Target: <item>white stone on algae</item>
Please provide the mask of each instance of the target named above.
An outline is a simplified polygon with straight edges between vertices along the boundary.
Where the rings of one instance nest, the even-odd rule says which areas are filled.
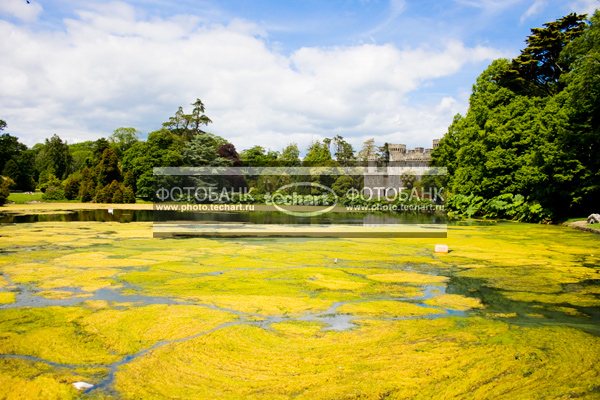
[[[73,383],[73,386],[78,390],[84,390],[92,388],[95,385],[80,381],[78,382]]]
[[[443,245],[437,244],[435,246],[435,252],[438,253],[448,253],[449,251],[449,249],[447,245]]]

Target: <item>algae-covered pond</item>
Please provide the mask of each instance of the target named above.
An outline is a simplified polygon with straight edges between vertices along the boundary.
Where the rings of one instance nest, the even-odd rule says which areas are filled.
[[[153,239],[150,222],[75,222],[49,221],[0,225],[0,398],[17,399],[115,398],[120,399],[298,398],[427,399],[511,399],[600,398],[600,236],[562,227],[509,223],[448,227],[448,239]],[[82,393],[71,385],[80,380],[96,385]],[[449,244],[449,254],[433,253],[435,243]]]

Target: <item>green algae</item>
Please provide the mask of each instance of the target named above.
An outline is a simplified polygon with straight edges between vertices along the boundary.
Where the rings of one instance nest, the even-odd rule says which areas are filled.
[[[386,322],[378,321],[365,322],[358,331],[321,333],[312,326],[278,326],[276,333],[249,326],[233,326],[198,338],[160,349],[149,356],[135,360],[117,372],[116,386],[125,398],[184,398],[189,399],[224,396],[230,398],[350,398],[358,396],[362,398],[439,398],[441,393],[446,398],[560,398],[568,395],[592,398],[600,371],[599,352],[589,352],[588,346],[598,346],[598,339],[571,329],[512,329],[509,324],[477,318],[469,320],[446,318],[445,319]],[[167,377],[150,371],[169,370],[171,375]],[[570,343],[566,347],[561,344],[565,340]]]
[[[76,398],[81,395],[69,384],[78,380],[109,386],[118,398],[418,398],[560,398],[597,398],[600,350],[598,325],[600,285],[600,239],[596,236],[559,227],[501,223],[491,226],[451,226],[447,239],[232,240],[190,239],[152,239],[151,223],[48,223],[3,226],[0,260],[0,391],[7,398]],[[339,332],[316,316],[348,314],[353,328]],[[42,300],[39,307],[20,308],[19,300],[26,295]],[[449,254],[434,254],[434,245],[442,242],[450,247]],[[85,396],[102,399],[112,394],[99,389]],[[1,354],[38,358],[29,360],[2,358]],[[70,301],[67,306],[51,306],[59,301]],[[113,382],[108,365],[116,366]]]

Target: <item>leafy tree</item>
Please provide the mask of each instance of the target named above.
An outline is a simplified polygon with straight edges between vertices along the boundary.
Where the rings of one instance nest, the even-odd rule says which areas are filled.
[[[328,161],[332,161],[331,153],[327,142],[323,143],[317,140],[310,145],[307,150],[307,154],[302,163],[303,166],[321,166],[328,162]]]
[[[531,96],[547,96],[557,94],[564,86],[560,79],[562,74],[569,71],[569,61],[560,57],[562,48],[584,32],[586,25],[584,21],[586,16],[572,13],[553,22],[545,23],[543,28],[531,28],[532,34],[526,40],[527,46],[516,59],[512,60],[510,67],[500,72],[495,78],[501,86],[511,89],[516,93]]]
[[[558,140],[558,146],[569,153],[568,160],[573,163],[572,170],[578,170],[572,181],[577,184],[573,191],[573,203],[578,213],[585,214],[597,211],[597,206],[600,202],[600,158],[597,153],[600,146],[600,10],[596,10],[590,21],[588,29],[567,46],[563,52],[562,57],[570,61],[571,71],[564,75],[564,81],[567,86],[565,92],[565,108],[568,112],[570,129],[563,131]]]
[[[2,134],[0,137],[0,171],[3,170],[7,162],[12,159],[18,157],[19,154],[27,149],[25,145],[18,142],[18,138],[10,135],[11,134]]]
[[[447,175],[450,179],[453,177],[458,166],[457,161],[457,153],[461,145],[459,140],[460,138],[460,133],[464,127],[461,125],[465,123],[464,119],[460,114],[456,114],[454,119],[447,132],[440,141],[437,149],[432,151],[430,164],[433,166],[442,166],[447,168]]]
[[[282,166],[291,167],[299,167],[301,163],[299,156],[300,152],[297,143],[291,143],[283,149],[278,159]]]
[[[240,155],[240,157],[245,166],[254,167],[264,167],[268,166],[277,165],[277,160],[279,157],[279,153],[272,151],[267,151],[262,147],[257,145],[249,149],[243,150]]]
[[[83,202],[88,202],[94,199],[96,193],[95,192],[94,183],[91,181],[85,181],[80,184],[80,188],[79,197],[82,203]]]
[[[231,161],[232,165],[237,167],[243,164],[238,153],[237,153],[236,149],[234,145],[230,143],[226,143],[220,145],[217,152],[218,156],[224,159]]]
[[[355,188],[355,183],[351,176],[347,175],[340,175],[336,180],[332,186],[332,190],[340,197],[345,196],[350,189]]]
[[[338,135],[333,139],[334,151],[334,155],[336,160],[341,166],[346,167],[352,166],[356,163],[356,158],[354,154],[354,150],[351,144],[345,141],[342,136]]]
[[[123,157],[123,169],[132,172],[136,183],[137,195],[144,198],[152,198],[153,190],[153,167],[176,167],[184,165],[184,161],[181,155],[184,147],[184,142],[181,137],[167,129],[162,129],[150,133],[146,142],[139,142],[133,145],[130,149],[126,151]]]
[[[141,134],[141,132],[131,127],[120,127],[115,130],[109,139],[110,141],[115,147],[117,151],[118,155],[121,155],[139,141],[139,137]]]
[[[11,179],[7,177],[1,176],[0,177],[0,205],[4,205],[7,201],[7,200],[10,195],[10,188],[14,186],[15,182]],[[5,122],[1,120],[0,120],[0,122]]]
[[[95,186],[94,177],[92,171],[88,167],[84,167],[81,173],[79,188],[79,197],[82,202],[87,202],[91,201],[94,197],[96,193],[95,192]]]
[[[530,221],[547,219],[553,214],[584,213],[592,210],[600,201],[600,161],[596,154],[600,142],[598,128],[598,109],[600,89],[598,79],[600,70],[598,66],[599,20],[597,12],[583,32],[579,29],[580,16],[572,15],[559,20],[564,29],[557,34],[557,24],[547,24],[548,30],[535,31],[540,38],[554,37],[556,46],[565,50],[557,55],[555,51],[538,63],[540,78],[526,80],[527,74],[520,75],[521,84],[515,85],[506,79],[514,73],[515,61],[495,60],[478,78],[469,102],[469,109],[465,117],[457,116],[432,156],[432,165],[446,166],[450,175],[449,189],[458,197],[449,204],[467,215],[482,215],[496,218],[500,216]],[[557,68],[544,69],[542,63],[549,63]],[[553,76],[549,71],[561,71]],[[565,40],[573,40],[566,47]],[[530,37],[532,44],[537,43]]]
[[[87,164],[88,168],[95,164],[92,163],[93,156],[95,148],[95,141],[86,141],[69,145],[69,150],[72,156],[73,160],[73,171],[81,171]]]
[[[36,187],[35,177],[37,172],[35,168],[36,152],[35,150],[26,150],[21,152],[16,160],[18,166],[19,172],[19,177],[16,183],[16,188],[20,190],[27,191],[34,191]]]
[[[45,193],[49,188],[60,188],[62,191],[61,182],[53,173],[49,172],[44,176],[44,175],[41,176],[40,181],[40,190]]]
[[[205,132],[201,130],[202,125],[206,126],[213,121],[204,114],[205,110],[205,106],[200,99],[196,99],[196,101],[192,104],[194,107],[191,114],[185,114],[182,107],[179,108],[174,117],[171,117],[168,122],[163,124],[163,128],[170,130],[187,141],[193,140],[194,136]]]
[[[74,176],[70,176],[66,181],[64,187],[64,194],[65,198],[69,200],[73,200],[79,197],[80,187],[80,179]]]
[[[219,157],[218,150],[219,146],[215,136],[209,133],[200,133],[195,135],[191,141],[187,143],[183,151],[183,156],[186,164],[196,167],[199,166],[205,166],[209,165]]]
[[[70,152],[67,143],[62,141],[59,136],[55,134],[50,139],[46,139],[43,147],[37,157],[37,163],[39,171],[52,170],[55,175],[61,179],[65,179],[72,171],[72,156]]]
[[[11,178],[14,182],[19,182],[20,178],[20,170],[18,165],[15,161],[14,159],[9,159],[7,163],[5,165],[3,171],[2,169],[2,174],[3,176]]]
[[[136,186],[136,184],[134,176],[132,172],[133,171],[127,171],[124,176],[123,185],[124,187],[128,187],[132,189],[133,192],[135,192]]]
[[[377,154],[377,148],[374,143],[374,138],[370,138],[372,139],[369,139],[364,142],[362,147],[358,154],[358,158],[361,164],[365,165],[368,161],[369,157],[378,155]]]

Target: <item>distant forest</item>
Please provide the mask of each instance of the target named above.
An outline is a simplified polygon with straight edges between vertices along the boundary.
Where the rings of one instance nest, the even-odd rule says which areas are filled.
[[[473,88],[466,116],[457,115],[432,155],[432,166],[448,167],[449,215],[542,221],[599,211],[600,189],[600,14],[599,10],[587,21],[585,15],[571,14],[532,30],[520,55],[513,60],[497,59],[478,78]],[[201,100],[197,98],[189,115],[180,107],[159,130],[149,133],[146,141],[140,140],[140,132],[133,128],[118,128],[107,138],[69,145],[56,135],[29,149],[14,136],[4,132],[0,137],[0,204],[6,201],[9,189],[25,191],[42,190],[46,199],[125,203],[152,198],[153,167],[207,166],[349,166],[364,162],[374,154],[384,164],[389,158],[387,144],[376,146],[374,139],[367,140],[358,153],[341,135],[312,143],[302,161],[297,144],[291,143],[279,152],[256,146],[238,153],[234,145],[223,138],[204,131],[211,121]],[[7,129],[7,123],[0,119],[0,131]]]

